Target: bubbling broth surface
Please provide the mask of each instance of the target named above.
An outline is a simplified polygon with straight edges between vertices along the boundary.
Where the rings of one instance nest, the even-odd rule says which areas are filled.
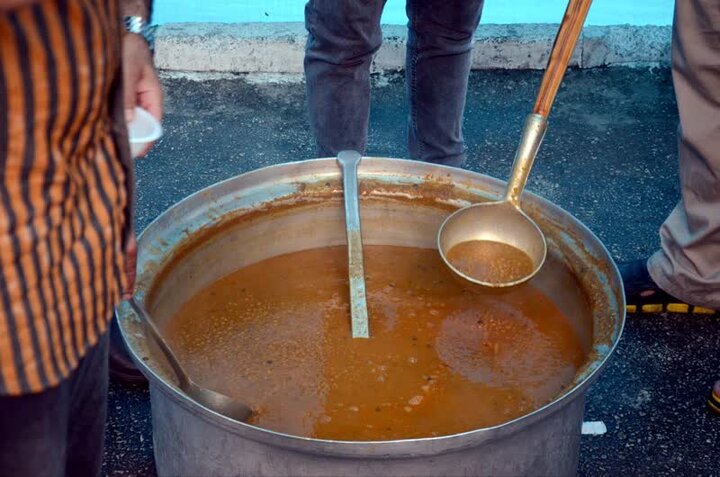
[[[351,339],[345,246],[292,253],[253,264],[217,281],[186,302],[165,329],[169,341],[192,376],[202,385],[245,401],[257,411],[250,423],[275,431],[318,438],[342,440],[382,440],[446,435],[499,424],[527,413],[550,401],[571,381],[585,357],[578,338],[561,312],[538,290],[527,284],[501,294],[473,294],[460,287],[442,262],[436,250],[388,246],[365,246],[365,258],[371,339]]]
[[[454,245],[447,253],[447,259],[455,268],[471,278],[487,283],[508,283],[513,282],[529,275],[533,272],[533,261],[524,251],[510,245],[498,242],[485,240],[471,240]]]

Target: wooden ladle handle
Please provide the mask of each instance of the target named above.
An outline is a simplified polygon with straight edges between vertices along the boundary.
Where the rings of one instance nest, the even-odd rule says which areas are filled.
[[[553,46],[538,94],[533,112],[547,118],[575,47],[591,4],[593,0],[569,0],[567,8],[556,37]]]

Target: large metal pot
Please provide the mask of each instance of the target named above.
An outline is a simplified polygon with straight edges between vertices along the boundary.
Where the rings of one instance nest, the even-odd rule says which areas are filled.
[[[566,212],[535,195],[525,194],[523,206],[547,236],[549,248],[548,262],[532,283],[544,291],[571,320],[589,356],[573,382],[547,406],[504,424],[451,436],[378,442],[329,441],[286,435],[232,421],[195,404],[178,389],[174,375],[147,337],[137,317],[124,305],[118,311],[122,331],[138,365],[150,382],[156,466],[162,476],[367,476],[574,475],[576,471],[585,393],[612,352],[620,336],[624,321],[624,297],[619,275],[606,249],[588,229]],[[283,253],[345,243],[340,172],[334,158],[279,165],[247,173],[212,186],[181,201],[159,217],[141,234],[138,270],[138,292],[157,321],[164,324],[188,298],[218,278],[244,266]],[[366,244],[384,244],[434,248],[439,224],[456,207],[499,196],[505,187],[500,181],[468,171],[405,160],[366,157],[359,170],[363,235]]]

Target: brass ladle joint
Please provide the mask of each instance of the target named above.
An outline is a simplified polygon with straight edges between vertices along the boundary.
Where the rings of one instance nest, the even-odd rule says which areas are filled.
[[[536,113],[531,113],[526,118],[520,143],[517,149],[513,163],[512,174],[508,182],[508,186],[504,200],[508,202],[517,208],[520,208],[520,197],[525,186],[536,156],[538,150],[543,140],[547,127],[548,122],[546,117]]]

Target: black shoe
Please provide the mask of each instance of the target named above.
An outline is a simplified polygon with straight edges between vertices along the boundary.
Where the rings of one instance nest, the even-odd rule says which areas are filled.
[[[716,381],[711,391],[710,396],[707,401],[708,408],[716,414],[720,415],[720,381]]]
[[[626,302],[626,309],[628,313],[664,313],[715,314],[713,310],[689,304],[670,295],[658,287],[649,274],[647,267],[647,260],[638,260],[617,264],[622,277],[625,290]]]
[[[109,373],[112,381],[127,385],[142,386],[146,386],[148,382],[144,375],[138,370],[131,359],[120,330],[116,317],[113,317],[110,327],[109,366]]]

